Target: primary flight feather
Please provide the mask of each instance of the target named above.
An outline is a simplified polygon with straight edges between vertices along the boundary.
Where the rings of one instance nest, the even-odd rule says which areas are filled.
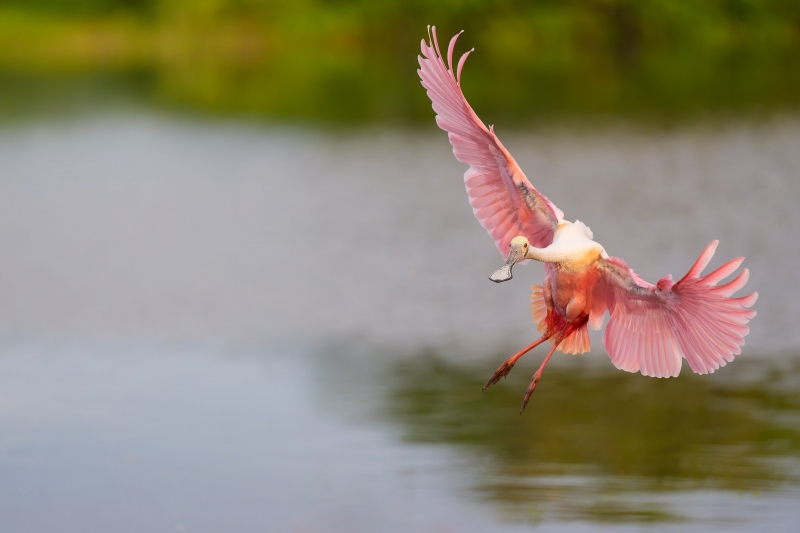
[[[676,283],[668,275],[653,286],[634,273],[623,260],[608,255],[584,223],[566,221],[562,212],[532,185],[491,128],[487,128],[470,107],[460,88],[461,71],[470,52],[463,54],[454,70],[452,56],[459,33],[450,40],[445,63],[433,28],[428,41],[422,40],[419,75],[435,110],[437,125],[447,132],[456,158],[469,166],[463,177],[474,214],[493,239],[507,262],[489,278],[496,282],[511,280],[513,264],[529,258],[546,263],[543,286],[532,286],[531,311],[542,337],[505,361],[488,381],[484,389],[508,374],[519,357],[549,339],[552,347],[530,382],[522,406],[524,410],[554,350],[580,354],[590,349],[587,327],[601,328],[606,311],[611,315],[602,341],[615,367],[656,377],[678,376],[684,358],[693,371],[700,374],[712,372],[739,354],[749,329],[747,324],[757,313],[750,309],[757,299],[757,293],[739,297],[732,296],[746,284],[749,273],[745,268],[730,283],[717,284],[737,270],[744,258],[733,259],[710,274],[700,276],[714,254],[718,241],[711,242],[688,273]]]

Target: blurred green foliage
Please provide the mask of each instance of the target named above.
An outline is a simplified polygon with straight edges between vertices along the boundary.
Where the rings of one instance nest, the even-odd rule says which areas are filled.
[[[46,86],[54,79],[105,76],[123,85],[134,78],[140,98],[159,106],[216,114],[252,115],[273,119],[352,123],[373,122],[410,123],[431,120],[431,110],[415,74],[416,58],[427,24],[437,24],[442,42],[463,28],[461,49],[477,48],[465,69],[464,90],[478,112],[489,122],[519,124],[567,116],[599,116],[671,119],[710,113],[764,112],[800,107],[800,0],[700,0],[686,3],[667,0],[444,0],[439,2],[401,0],[7,0],[0,2],[0,72],[5,77],[26,77]]]
[[[650,495],[665,491],[722,490],[756,492],[799,483],[796,467],[800,458],[800,397],[795,393],[800,367],[796,362],[785,368],[770,368],[762,362],[739,361],[711,376],[694,376],[686,367],[678,379],[655,379],[617,371],[607,361],[604,370],[586,367],[588,354],[572,357],[569,365],[548,366],[524,414],[518,412],[529,379],[539,363],[535,356],[522,369],[518,364],[507,379],[481,393],[481,386],[507,354],[498,354],[497,360],[480,365],[459,365],[431,353],[398,362],[388,373],[394,383],[385,415],[401,427],[407,441],[455,446],[468,455],[476,490],[498,504],[511,517],[526,518],[534,504],[538,513],[563,518],[583,517],[592,521],[635,522],[678,520],[682,517],[658,506]]]

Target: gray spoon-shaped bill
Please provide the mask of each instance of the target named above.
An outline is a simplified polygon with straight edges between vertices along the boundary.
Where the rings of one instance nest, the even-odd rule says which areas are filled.
[[[522,246],[513,243],[510,247],[509,253],[505,263],[501,268],[492,273],[489,277],[490,280],[496,283],[507,281],[513,278],[512,272],[512,268],[519,260],[523,259],[524,255]]]

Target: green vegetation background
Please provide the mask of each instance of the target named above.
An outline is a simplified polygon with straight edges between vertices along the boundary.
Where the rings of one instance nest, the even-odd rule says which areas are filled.
[[[457,53],[476,47],[465,69],[463,88],[473,104],[490,123],[520,124],[566,117],[617,117],[663,121],[713,114],[771,113],[800,106],[800,0],[438,0],[0,0],[0,112],[7,115],[62,98],[121,93],[158,107],[227,116],[237,115],[316,123],[429,123],[432,111],[415,75],[416,57],[428,24],[436,24],[443,45],[459,30],[465,29]]]

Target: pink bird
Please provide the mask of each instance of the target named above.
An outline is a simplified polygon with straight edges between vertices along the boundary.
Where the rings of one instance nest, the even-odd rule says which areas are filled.
[[[497,283],[511,279],[513,266],[521,260],[532,259],[546,263],[544,285],[532,287],[531,310],[541,338],[503,362],[484,386],[484,390],[507,375],[521,356],[548,339],[553,345],[528,386],[520,412],[525,409],[545,367],[556,349],[566,353],[584,353],[590,349],[587,326],[600,330],[607,310],[611,316],[602,340],[613,364],[620,369],[657,377],[677,377],[684,357],[695,374],[712,373],[739,354],[749,329],[747,324],[757,313],[749,308],[757,301],[757,293],[733,298],[733,294],[744,287],[750,274],[746,268],[728,284],[716,285],[736,271],[745,258],[735,258],[708,275],[699,275],[713,257],[718,241],[711,242],[685,276],[675,283],[670,274],[652,285],[633,272],[622,259],[609,256],[584,223],[566,221],[561,210],[534,188],[491,128],[487,128],[470,107],[460,88],[461,70],[471,50],[463,55],[454,71],[452,57],[458,34],[451,39],[445,65],[433,27],[433,37],[422,41],[418,72],[436,113],[437,125],[447,133],[457,159],[470,166],[463,177],[474,214],[492,237],[507,262],[489,278]]]

